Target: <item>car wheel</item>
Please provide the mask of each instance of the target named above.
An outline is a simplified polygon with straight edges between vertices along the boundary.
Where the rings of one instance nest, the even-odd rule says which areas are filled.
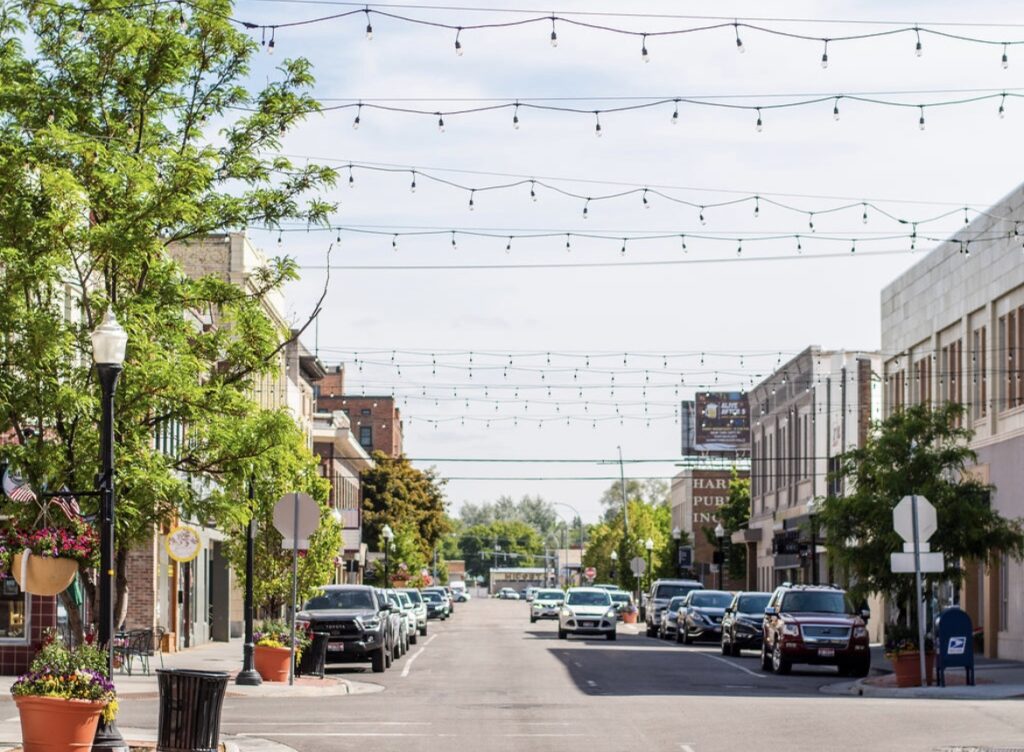
[[[419,633],[422,637],[427,635],[427,625],[423,625],[423,626],[419,628]]]
[[[791,669],[791,662],[784,657],[782,651],[780,643],[777,641],[774,646],[772,651],[771,660],[772,670],[779,675],[784,675],[789,673]]]
[[[563,630],[559,629],[558,636],[558,638],[563,640],[567,639],[567,632]]]
[[[385,648],[383,647],[374,652],[371,658],[372,671],[375,673],[381,673],[385,671],[386,663]]]
[[[732,647],[730,643],[725,639],[724,633],[721,640],[721,656],[730,656],[732,653]]]
[[[651,625],[647,625],[646,630],[647,637],[654,638],[657,634],[657,629]]]
[[[613,632],[607,633],[606,638],[609,641],[616,641],[617,637],[617,635],[615,631],[611,631]]]
[[[385,655],[385,664],[386,668],[390,668],[392,666],[394,658],[393,657],[393,650],[389,649],[382,648]]]
[[[412,632],[409,636],[409,643],[412,645],[416,645],[418,641],[418,637],[416,632]]]
[[[761,649],[761,669],[764,671],[771,671],[771,659],[767,651],[767,642],[763,642]]]
[[[730,643],[730,650],[731,656],[736,657],[741,657],[741,650],[740,646],[734,643]]]
[[[861,660],[853,663],[851,673],[853,677],[862,678],[868,676],[870,672],[870,659],[866,660]]]

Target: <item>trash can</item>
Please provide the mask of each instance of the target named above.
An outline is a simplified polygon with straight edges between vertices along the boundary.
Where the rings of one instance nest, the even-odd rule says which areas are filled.
[[[326,632],[314,632],[312,642],[303,653],[299,662],[297,674],[302,675],[314,675],[324,679],[325,673],[326,656],[330,634]]]
[[[228,677],[228,673],[180,669],[157,669],[159,694],[159,710],[157,752],[218,752],[221,713]]]

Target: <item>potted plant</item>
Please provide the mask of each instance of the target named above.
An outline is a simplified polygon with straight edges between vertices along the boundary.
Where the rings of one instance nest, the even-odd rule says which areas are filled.
[[[624,606],[623,606],[620,612],[622,616],[623,623],[634,624],[637,622],[639,608],[633,603],[631,602]]]
[[[92,527],[80,520],[69,520],[64,526],[47,526],[28,531],[15,530],[10,534],[12,557],[10,568],[14,578],[25,592],[46,596],[57,595],[70,585],[78,571],[80,562],[91,566],[97,547],[96,534]]]
[[[892,663],[898,687],[920,686],[920,656],[917,629],[903,625],[890,625],[886,630],[885,655]],[[926,635],[925,642],[926,675],[928,683],[932,683],[935,656],[932,638]]]
[[[291,629],[281,621],[264,621],[254,632],[254,662],[256,670],[264,681],[284,682],[288,680],[291,651]],[[308,646],[310,639],[304,630],[296,629],[295,636],[295,660],[297,665],[301,657],[302,651]]]
[[[24,752],[62,752],[68,750],[88,750],[92,745],[100,716],[109,724],[116,717],[117,703],[114,685],[106,674],[106,654],[90,644],[69,649],[59,638],[48,635],[47,641],[33,660],[28,672],[17,678],[11,690],[20,715]]]

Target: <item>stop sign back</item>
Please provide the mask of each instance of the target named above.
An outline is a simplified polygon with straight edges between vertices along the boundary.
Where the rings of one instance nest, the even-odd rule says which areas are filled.
[[[593,567],[587,567],[584,571],[585,577],[589,580],[593,580],[596,576],[596,569]]]

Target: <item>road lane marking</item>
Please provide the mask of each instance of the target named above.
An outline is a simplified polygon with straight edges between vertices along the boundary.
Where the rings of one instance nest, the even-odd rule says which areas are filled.
[[[412,663],[424,652],[425,648],[439,635],[435,633],[427,639],[423,646],[407,660],[401,674],[401,678],[407,678],[410,672]]]
[[[435,639],[439,636],[438,633],[433,633],[426,641],[424,644],[424,648],[428,645]]]
[[[680,743],[680,748],[681,752],[695,752],[694,748],[690,744],[686,743]]]
[[[764,674],[752,671],[742,666],[736,664],[723,657],[704,652],[698,653],[699,654],[711,659],[719,661],[756,678],[763,679],[767,678]]]

